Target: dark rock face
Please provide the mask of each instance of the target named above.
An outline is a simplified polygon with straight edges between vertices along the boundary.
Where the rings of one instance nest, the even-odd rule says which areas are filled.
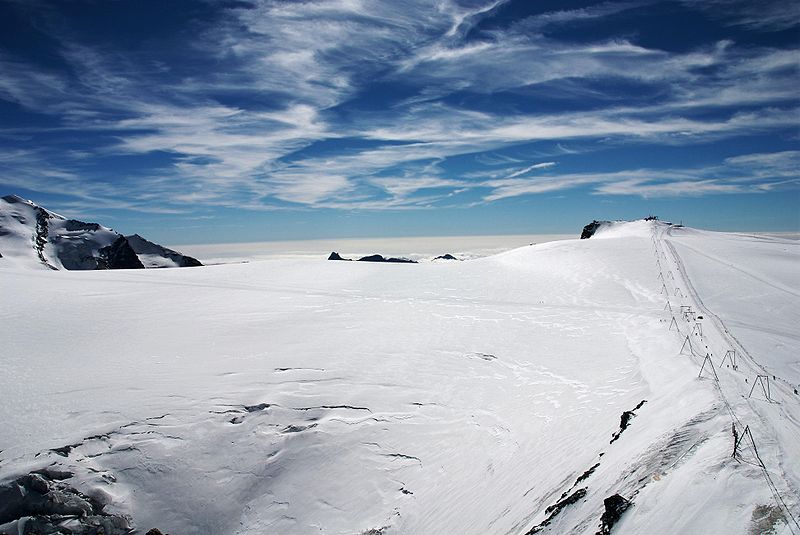
[[[132,529],[130,522],[126,517],[108,514],[103,511],[103,504],[86,496],[64,483],[52,480],[42,473],[31,473],[0,487],[0,524],[4,530],[15,533],[36,534],[115,535],[125,535],[131,533]]]
[[[47,212],[43,208],[36,207],[36,231],[34,241],[36,251],[39,258],[42,263],[55,271],[57,268],[48,262],[44,254],[44,248],[48,241],[49,225],[49,217]]]
[[[450,253],[435,257],[434,260],[459,260],[459,259],[452,255]]]
[[[373,254],[375,255],[371,255],[359,258],[358,261],[365,262],[386,262],[387,260],[383,256],[378,254]]]
[[[155,255],[172,260],[178,267],[196,267],[204,265],[199,260],[176,251],[167,248],[145,239],[137,234],[125,237],[133,250],[137,254]]]
[[[600,226],[605,222],[601,221],[593,220],[592,222],[584,227],[581,234],[580,239],[587,239],[592,237]]]
[[[417,263],[416,261],[404,258],[394,258],[390,257],[388,258],[381,256],[383,255],[375,254],[359,258],[358,261],[364,262],[374,262],[397,263]]]
[[[340,256],[337,252],[331,252],[331,253],[328,258],[328,260],[345,261],[350,261],[351,259],[344,258]]]
[[[623,412],[620,418],[620,429],[612,435],[612,440],[609,442],[611,443],[615,442],[620,436],[628,427],[632,418],[636,417],[635,411],[641,408],[647,400],[643,400],[632,410]]]
[[[549,506],[545,509],[545,513],[548,514],[547,518],[539,524],[535,526],[524,535],[533,535],[545,529],[564,508],[575,503],[584,498],[587,492],[587,488],[581,488],[568,496]]]
[[[604,504],[605,510],[601,517],[601,526],[596,535],[608,535],[611,533],[611,529],[616,523],[622,515],[633,503],[618,494],[615,494],[605,499]]]
[[[550,506],[549,506],[544,510],[548,514],[559,511],[568,505],[574,504],[575,503],[586,495],[586,487],[578,490],[572,494]]]
[[[79,231],[84,231],[95,232],[100,230],[100,225],[96,223],[88,223],[77,220],[71,220],[73,219],[65,221],[65,229],[70,232]]]
[[[99,249],[99,256],[96,269],[144,269],[144,266],[124,236],[121,236],[110,245]]]
[[[577,485],[585,480],[590,476],[591,476],[596,469],[600,466],[600,463],[598,462],[588,469],[576,479],[574,486]]]

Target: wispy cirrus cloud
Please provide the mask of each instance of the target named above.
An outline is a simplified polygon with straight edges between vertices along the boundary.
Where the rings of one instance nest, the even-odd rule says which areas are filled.
[[[664,169],[635,169],[602,173],[569,173],[553,176],[496,179],[484,181],[481,185],[492,189],[483,199],[484,203],[511,197],[563,190],[589,185],[595,194],[639,196],[644,198],[663,197],[697,196],[711,194],[729,194],[766,191],[791,183],[800,184],[797,172],[800,165],[800,151],[785,151],[777,153],[756,153],[729,158],[719,164],[695,167],[676,167]]]
[[[503,24],[490,24],[514,2],[409,2],[341,0],[321,3],[256,1],[216,9],[211,23],[196,22],[194,33],[181,35],[182,61],[144,45],[133,53],[44,20],[41,25],[57,44],[58,62],[38,63],[0,50],[0,97],[29,113],[52,118],[48,124],[2,124],[0,140],[59,138],[47,151],[4,160],[0,183],[53,193],[73,191],[86,202],[104,199],[126,209],[185,210],[204,205],[274,209],[290,207],[390,209],[430,207],[464,192],[484,192],[479,203],[578,187],[609,195],[669,196],[743,192],[793,183],[787,166],[767,172],[747,166],[747,156],[728,158],[723,164],[695,169],[648,169],[574,173],[532,154],[509,156],[522,146],[546,142],[557,152],[575,160],[609,146],[682,146],[785,131],[798,125],[797,47],[741,46],[729,38],[677,50],[643,44],[631,33],[588,39],[556,38],[551,30],[623,16],[648,2],[604,3],[582,9],[548,11]],[[760,30],[788,28],[788,19],[770,7],[764,24],[756,23],[745,5],[735,1],[737,25]],[[87,165],[98,158],[138,158],[146,169],[122,173],[92,169]],[[593,148],[583,151],[554,149],[577,140]],[[740,179],[723,174],[720,168],[741,170]],[[473,163],[470,170],[450,163],[467,158]],[[74,141],[76,131],[92,139],[83,145]]]
[[[542,163],[537,163],[516,171],[510,174],[507,178],[513,178],[518,176],[523,175],[532,171],[542,169],[546,169],[555,166],[557,162],[540,162]]]
[[[756,2],[750,2],[746,0],[684,0],[684,3],[703,10],[709,15],[722,21],[729,25],[740,26],[761,31],[779,31],[786,30],[800,26],[800,6],[795,2],[786,2],[771,0]]]
[[[712,179],[690,180],[675,180],[663,182],[654,182],[644,178],[633,178],[599,185],[596,189],[596,193],[610,195],[637,195],[645,198],[656,197],[674,197],[697,196],[709,194],[723,194],[740,193],[747,190],[740,185],[722,182]]]

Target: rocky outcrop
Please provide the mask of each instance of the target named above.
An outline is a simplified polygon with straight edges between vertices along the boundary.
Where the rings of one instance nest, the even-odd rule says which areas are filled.
[[[77,220],[71,219],[65,221],[64,226],[65,230],[69,232],[74,232],[78,231],[85,232],[97,232],[102,228],[99,224],[95,223],[89,223]]]
[[[564,508],[577,502],[585,497],[587,492],[587,488],[581,488],[568,496],[564,497],[556,503],[549,506],[545,509],[545,512],[548,516],[539,524],[535,526],[524,535],[533,535],[540,532],[545,529]]]
[[[586,226],[584,226],[581,234],[580,239],[587,239],[592,237],[600,226],[604,223],[608,223],[605,221],[600,221],[594,220]]]
[[[366,256],[358,259],[358,261],[363,262],[375,262],[398,263],[418,263],[415,261],[410,259],[402,258],[384,257],[378,254]]]
[[[618,494],[614,494],[604,500],[604,512],[601,517],[601,528],[595,535],[610,535],[611,529],[616,523],[622,515],[633,503]]]
[[[419,263],[411,259],[403,258],[385,257],[379,254],[374,254],[356,259],[360,262],[372,262],[395,263]],[[328,260],[345,261],[351,261],[352,259],[341,257],[337,252],[333,252],[329,255]]]
[[[434,260],[459,260],[459,259],[452,255],[448,253],[448,254],[441,255],[434,258]]]
[[[98,535],[126,535],[133,531],[131,523],[127,517],[109,514],[104,511],[104,504],[79,492],[62,481],[53,480],[44,472],[27,474],[0,487],[0,533]]]
[[[646,400],[643,400],[633,409],[629,411],[624,411],[620,418],[620,426],[619,430],[612,435],[612,440],[609,442],[611,443],[615,442],[620,436],[628,427],[632,419],[636,416],[635,411],[641,408],[646,402]]]
[[[121,236],[110,245],[100,249],[97,265],[97,269],[144,269],[144,266],[126,238]]]
[[[162,246],[148,240],[136,234],[125,237],[133,250],[139,257],[145,267],[196,267],[204,265],[199,260],[176,251]]]

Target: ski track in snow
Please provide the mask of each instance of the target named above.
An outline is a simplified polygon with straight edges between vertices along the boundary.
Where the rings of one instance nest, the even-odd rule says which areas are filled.
[[[744,378],[760,373],[761,338],[744,348],[727,327],[749,326],[768,334],[753,317],[714,316],[697,293],[697,255],[686,268],[681,235],[664,235],[664,224],[637,222],[613,228],[592,239],[548,243],[469,262],[404,266],[289,260],[167,271],[77,273],[10,271],[0,273],[0,319],[3,325],[3,433],[0,437],[0,483],[52,463],[75,474],[68,482],[85,493],[103,498],[109,511],[130,515],[142,532],[154,526],[166,533],[397,534],[524,534],[547,519],[546,508],[582,488],[581,497],[549,520],[540,533],[596,533],[606,497],[618,493],[634,501],[613,533],[756,533],[763,522],[757,511],[773,512],[766,529],[797,534],[790,518],[798,508],[798,399],[788,386],[797,380],[787,363],[772,402],[746,397]],[[688,293],[671,304],[691,304],[706,317],[702,339],[718,365],[722,349],[735,345],[743,354],[738,371],[718,367],[719,383],[697,375],[703,359],[678,352],[684,337],[675,334],[660,291],[666,271],[652,264],[653,248],[679,276],[665,285]],[[731,413],[735,421],[750,425],[765,471],[743,447],[739,460],[732,459]],[[733,269],[751,282],[781,289],[750,269]],[[610,444],[623,412],[635,409],[628,427]],[[682,334],[693,327],[678,315]]]
[[[800,421],[798,417],[797,376],[779,378],[765,368],[728,328],[724,320],[704,303],[688,274],[684,263],[670,239],[662,240],[670,254],[670,259],[680,274],[681,282],[689,294],[686,300],[712,321],[712,329],[704,328],[700,334],[683,329],[705,345],[697,354],[690,348],[693,357],[699,357],[713,369],[713,377],[740,434],[748,427],[754,438],[741,447],[750,446],[751,460],[761,467],[776,503],[787,515],[789,532],[800,531],[797,519],[798,495],[800,495],[800,471],[796,462],[800,451]],[[678,240],[681,245],[705,258],[711,258],[758,282],[794,296],[798,293],[700,251]],[[772,380],[769,396],[759,400],[755,382],[760,375]],[[739,356],[735,369],[730,364],[722,369],[718,355],[734,349]],[[760,332],[783,335],[785,331],[758,327]],[[667,229],[666,234],[671,235],[673,229]]]

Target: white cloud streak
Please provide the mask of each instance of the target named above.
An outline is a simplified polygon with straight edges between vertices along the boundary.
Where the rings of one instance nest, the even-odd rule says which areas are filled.
[[[722,21],[732,26],[739,26],[760,31],[781,31],[795,28],[800,25],[800,5],[796,2],[788,2],[772,0],[764,0],[757,2],[745,0],[684,0],[685,4],[705,11],[712,17]]]
[[[706,166],[664,169],[639,169],[602,173],[575,173],[527,178],[511,178],[486,180],[480,186],[491,188],[491,192],[483,197],[483,202],[491,202],[506,198],[563,190],[590,185],[596,195],[627,195],[645,198],[695,196],[714,194],[756,193],[768,191],[791,184],[800,184],[800,151],[784,151],[775,153],[756,153],[730,158],[719,164]]]
[[[87,183],[70,164],[81,150],[52,163],[42,151],[33,157],[5,160],[11,171],[0,173],[2,183],[53,192],[78,187],[86,200],[119,198],[118,207],[141,210],[147,202],[169,211],[199,204],[276,208],[283,202],[299,206],[377,209],[429,206],[457,191],[490,189],[483,202],[590,185],[602,194],[655,196],[752,191],[752,184],[792,183],[785,155],[760,155],[775,164],[769,171],[753,169],[746,156],[726,160],[724,168],[744,170],[738,182],[713,175],[720,168],[707,168],[684,179],[653,170],[553,175],[555,162],[531,163],[532,158],[513,158],[495,152],[526,143],[613,140],[618,143],[688,144],[790,128],[797,125],[797,49],[741,48],[726,40],[680,54],[646,48],[624,38],[580,44],[554,41],[541,32],[552,25],[603,18],[645,3],[608,3],[592,8],[551,12],[466,38],[479,22],[504,6],[502,0],[464,7],[454,1],[405,3],[389,1],[272,2],[254,1],[254,7],[229,9],[215,25],[198,34],[190,48],[205,58],[212,57],[227,67],[201,76],[179,76],[162,85],[159,73],[115,52],[76,41],[72,36],[54,34],[62,43],[61,55],[72,73],[27,64],[0,53],[0,97],[27,109],[61,118],[61,128],[116,136],[116,141],[94,150],[99,154],[144,156],[163,151],[173,156],[170,165],[144,176]],[[590,95],[599,105],[582,111],[538,112],[502,108],[480,109],[444,100],[457,92],[483,95],[530,90],[548,84],[553,93]],[[377,110],[341,111],[374,82],[411,86],[414,96]],[[640,103],[592,87],[599,78],[654,87],[654,100]],[[526,164],[501,173],[450,174],[441,163],[468,154],[487,165]],[[366,147],[297,156],[315,143],[348,138],[369,142]],[[225,103],[224,95],[260,96],[259,105]],[[785,27],[788,20],[775,10],[767,10],[770,28]],[[763,28],[741,7],[736,24]],[[35,135],[39,132],[4,128],[0,136]]]

